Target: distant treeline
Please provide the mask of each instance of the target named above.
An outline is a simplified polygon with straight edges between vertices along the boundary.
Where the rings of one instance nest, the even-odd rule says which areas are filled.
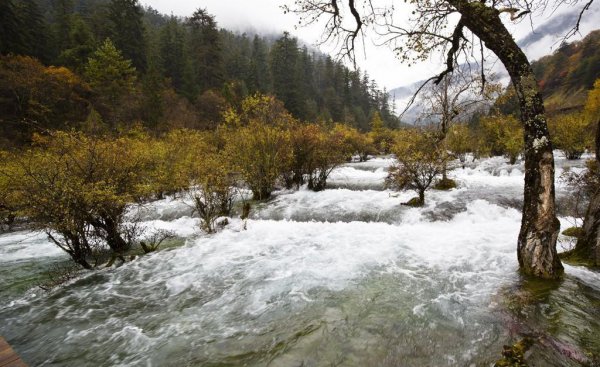
[[[140,123],[152,131],[167,131],[173,128],[209,129],[217,126],[227,106],[238,106],[246,96],[260,93],[277,97],[296,118],[305,121],[324,121],[343,122],[364,131],[369,129],[369,122],[378,111],[386,127],[397,127],[398,121],[392,112],[387,93],[379,89],[366,73],[348,68],[330,57],[300,45],[296,39],[285,33],[279,38],[234,33],[219,28],[216,19],[205,10],[199,9],[189,17],[184,18],[164,15],[151,8],[142,8],[137,0],[5,0],[0,3],[0,52],[3,56],[0,65],[0,115],[4,144],[27,141],[32,129],[78,127],[86,122],[112,129]]]

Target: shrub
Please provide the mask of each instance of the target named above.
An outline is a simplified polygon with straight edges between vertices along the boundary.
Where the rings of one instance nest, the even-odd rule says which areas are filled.
[[[332,170],[347,159],[352,154],[353,150],[352,146],[347,142],[345,132],[347,132],[339,127],[329,131],[326,128],[316,124],[296,124],[290,131],[291,146],[293,153],[289,168],[283,173],[287,188],[294,186],[299,187],[307,182],[309,189],[316,191],[326,189],[327,179]]]
[[[125,222],[125,212],[130,203],[145,200],[152,192],[153,188],[147,174],[151,167],[144,140],[148,137],[137,135],[114,138],[92,138],[79,133],[68,133],[58,132],[46,137],[36,137],[36,146],[21,154],[13,154],[11,165],[3,167],[3,174],[10,177],[15,184],[17,200],[21,214],[27,217],[38,228],[46,231],[51,241],[70,255],[75,262],[88,269],[96,265],[98,251],[106,244],[112,253],[121,256],[131,245],[131,229]]]
[[[519,121],[513,115],[495,115],[482,118],[480,124],[484,141],[488,151],[494,155],[505,155],[509,160],[510,164],[515,164],[524,147],[523,134],[523,129]]]
[[[450,128],[448,132],[447,139],[447,146],[450,151],[459,159],[461,163],[465,163],[466,159],[466,154],[474,150],[474,146],[473,139],[472,135],[467,125],[463,124],[453,124]]]
[[[10,230],[16,218],[18,209],[16,205],[16,195],[17,189],[15,185],[10,167],[10,160],[12,159],[11,155],[6,152],[0,152],[0,232],[6,230]]]
[[[368,135],[360,132],[356,129],[340,123],[334,125],[332,133],[340,135],[343,145],[344,143],[345,148],[349,154],[358,156],[360,161],[363,162],[367,160],[368,155],[373,155],[377,154],[372,138]]]
[[[563,151],[567,159],[572,160],[579,159],[587,147],[592,144],[592,134],[589,134],[589,124],[582,114],[567,114],[553,117],[549,121],[549,127],[555,147]]]
[[[416,190],[419,196],[416,199],[409,202],[411,206],[422,206],[425,201],[425,192],[431,185],[435,178],[442,174],[445,155],[438,145],[438,141],[432,132],[417,130],[419,129],[407,129],[397,133],[395,143],[391,151],[397,156],[398,163],[391,167],[386,181],[387,187],[403,190],[402,189]]]
[[[189,192],[189,194],[194,204],[194,208],[201,220],[201,228],[208,233],[213,233],[215,230],[215,223],[218,217],[223,216],[229,216],[232,209],[234,197],[234,177],[223,154],[215,153],[203,154],[202,160],[198,160],[198,169],[195,176],[192,181],[192,187]]]
[[[195,130],[179,129],[171,131],[161,139],[153,142],[149,148],[149,154],[153,157],[154,167],[150,173],[154,184],[156,194],[160,198],[167,194],[175,194],[187,190],[195,179],[198,177],[199,169],[198,165],[204,158],[205,154],[214,151],[214,147],[211,147],[211,143],[209,133],[203,133]]]
[[[245,126],[235,129],[229,129],[225,134],[226,145],[225,150],[226,157],[241,174],[245,181],[252,191],[255,200],[261,200],[268,199],[275,188],[276,181],[289,166],[292,159],[290,132],[280,127],[267,124],[257,120],[252,120]]]
[[[241,104],[239,111],[231,108],[224,112],[224,118],[226,125],[230,127],[235,126],[246,126],[253,122],[260,122],[272,126],[286,127],[296,122],[292,116],[285,108],[282,102],[271,96],[266,96],[258,93],[244,99]]]
[[[345,161],[346,157],[351,154],[352,148],[346,144],[343,134],[336,130],[328,131],[322,129],[318,139],[313,161],[314,163],[313,169],[307,172],[308,176],[308,188],[314,191],[320,191],[326,188],[328,177],[333,170],[335,168]]]
[[[380,114],[377,112],[375,112],[370,122],[371,131],[369,134],[369,136],[372,141],[375,148],[379,153],[388,154],[390,153],[394,142],[392,131],[389,129],[384,127],[383,121]]]

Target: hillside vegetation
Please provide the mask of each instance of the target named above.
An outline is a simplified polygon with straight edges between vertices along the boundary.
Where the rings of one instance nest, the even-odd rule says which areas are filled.
[[[600,76],[600,30],[596,30],[580,41],[564,45],[551,55],[546,56],[533,63],[534,72],[538,78],[541,90],[545,99],[546,106],[549,110],[553,110],[577,107],[584,104],[587,93],[593,86],[594,81]]]
[[[366,73],[359,70],[351,70],[333,59],[303,45],[288,33],[272,36],[239,34],[220,28],[216,19],[204,9],[199,9],[187,18],[163,15],[132,0],[41,1],[7,0],[0,5],[0,146],[7,147],[29,143],[33,132],[58,129],[82,129],[86,126],[95,125],[112,132],[139,124],[158,134],[177,128],[211,130],[221,121],[222,115],[229,107],[239,108],[244,98],[256,94],[272,95],[283,102],[285,108],[301,121],[344,122],[365,132],[375,112],[379,113],[387,127],[397,126],[397,122],[388,103],[388,97]]]
[[[600,77],[600,29],[592,32],[580,41],[564,44],[552,54],[543,57],[531,64],[538,80],[539,86],[543,95],[546,108],[549,114],[561,113],[581,109],[585,102],[588,91],[593,88],[594,81]],[[508,87],[506,95],[498,101],[497,105],[503,113],[509,114],[518,113],[518,104],[512,94],[512,86]]]

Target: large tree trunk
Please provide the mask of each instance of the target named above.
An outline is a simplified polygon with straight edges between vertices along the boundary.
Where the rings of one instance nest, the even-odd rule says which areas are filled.
[[[578,256],[590,261],[593,265],[600,266],[600,190],[595,193],[590,202],[587,210],[583,225],[583,234],[578,240],[574,252]],[[596,160],[599,165],[600,163],[600,121],[598,121],[596,131]]]
[[[556,251],[556,243],[560,225],[555,213],[554,160],[544,110],[543,102],[529,61],[501,21],[499,11],[480,2],[470,2],[466,0],[448,0],[462,15],[461,22],[485,43],[486,47],[496,54],[505,66],[510,76],[518,97],[525,136],[525,176],[524,199],[521,228],[518,240],[518,258],[519,264],[524,273],[544,278],[557,279],[562,275],[563,268]]]

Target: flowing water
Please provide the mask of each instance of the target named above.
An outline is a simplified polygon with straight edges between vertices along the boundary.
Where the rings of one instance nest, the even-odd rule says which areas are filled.
[[[271,201],[257,205],[246,225],[235,219],[224,229],[213,235],[202,235],[186,204],[170,198],[144,207],[143,217],[149,227],[168,229],[187,240],[184,245],[144,256],[119,267],[88,272],[62,286],[45,293],[34,286],[52,266],[67,262],[67,258],[40,234],[22,232],[0,235],[0,332],[31,366],[490,366],[501,357],[502,347],[526,336],[535,340],[527,356],[534,366],[576,366],[593,363],[600,353],[600,273],[567,265],[565,279],[558,283],[538,282],[521,277],[517,272],[516,241],[520,223],[520,206],[523,180],[522,165],[509,165],[501,158],[492,158],[451,172],[460,188],[446,192],[428,191],[426,207],[417,209],[399,205],[415,194],[386,191],[382,183],[391,158],[344,165],[332,172],[331,189],[316,193],[305,190],[278,193]],[[558,198],[568,195],[567,189],[558,183]],[[563,228],[572,224],[573,218],[561,217]],[[558,158],[558,172],[568,163]]]

